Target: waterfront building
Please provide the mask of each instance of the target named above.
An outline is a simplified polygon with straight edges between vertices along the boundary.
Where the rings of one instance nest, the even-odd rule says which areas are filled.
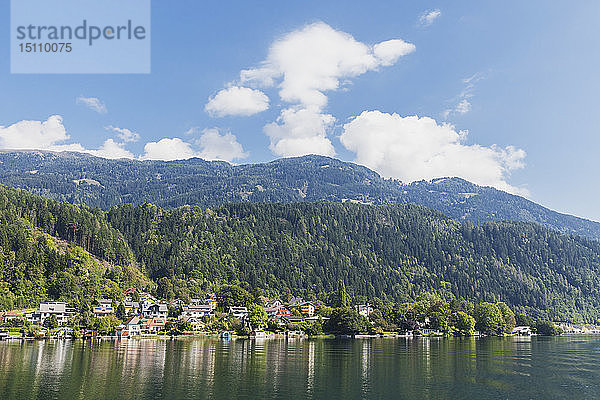
[[[96,306],[93,307],[92,311],[95,318],[106,316],[115,312],[114,308],[112,305],[112,299],[97,299],[95,300]]]
[[[373,308],[370,304],[366,303],[368,304],[355,305],[354,307],[357,312],[361,315],[366,318],[369,318],[370,314],[373,312]]]
[[[168,313],[168,308],[166,304],[152,304],[145,308],[142,313],[144,317],[149,318],[162,318],[166,320]]]
[[[246,307],[239,307],[231,306],[233,307],[229,307],[229,309],[228,313],[234,318],[243,319],[247,317],[248,315],[248,311]]]
[[[57,320],[59,325],[65,324],[70,317],[74,315],[75,311],[73,308],[68,307],[66,303],[62,302],[46,302],[40,304],[32,313],[27,316],[28,321],[34,324],[43,324],[47,318],[53,315],[55,316]]]
[[[315,311],[315,306],[312,302],[304,301],[303,302],[295,303],[289,305],[288,307],[291,309],[297,309],[303,316],[307,316],[310,317],[314,315]]]

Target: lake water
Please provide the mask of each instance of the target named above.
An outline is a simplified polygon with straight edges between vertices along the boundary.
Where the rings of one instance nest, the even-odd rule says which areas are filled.
[[[555,338],[516,338],[420,339],[394,338],[343,340],[324,339],[306,340],[269,339],[265,341],[204,339],[152,339],[91,342],[71,341],[0,342],[0,399],[307,399],[600,399],[600,336],[567,336]]]

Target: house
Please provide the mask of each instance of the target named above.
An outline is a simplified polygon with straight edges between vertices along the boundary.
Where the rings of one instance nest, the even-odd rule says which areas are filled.
[[[140,294],[140,302],[141,304],[142,302],[143,308],[147,308],[149,306],[158,302],[158,300],[152,295],[148,293],[144,292],[143,292],[141,293]]]
[[[126,296],[130,296],[136,292],[136,289],[134,288],[129,288],[125,290],[125,294]]]
[[[22,316],[11,311],[8,311],[4,312],[0,312],[0,322],[7,322],[14,319],[21,318]]]
[[[56,336],[59,337],[65,338],[73,335],[74,331],[72,328],[68,327],[58,327],[56,330]]]
[[[162,318],[166,320],[168,313],[168,308],[166,304],[152,304],[144,309],[142,313],[144,317],[149,318]]]
[[[112,300],[110,299],[97,299],[95,300],[96,306],[94,306],[92,310],[95,318],[106,316],[115,312],[114,308],[112,305]]]
[[[315,307],[313,303],[306,301],[302,301],[304,302],[294,303],[287,306],[291,309],[297,309],[302,315],[310,317],[314,315],[315,311]]]
[[[130,315],[137,314],[137,313],[140,308],[139,304],[138,302],[130,301],[131,300],[122,302],[123,305],[125,309],[125,313],[126,315]]]
[[[199,330],[204,328],[205,324],[201,319],[193,317],[187,316],[183,316],[183,315],[179,317],[182,321],[189,322],[194,330]]]
[[[182,307],[185,303],[180,299],[174,299],[168,303],[168,306],[175,307]]]
[[[527,326],[516,326],[518,327],[514,327],[512,331],[512,335],[519,336],[531,336],[532,330],[531,332],[531,327]]]
[[[264,305],[265,309],[268,309],[276,307],[282,306],[282,302],[280,300],[276,299],[272,299],[270,300],[266,300]]]
[[[212,310],[215,310],[217,308],[218,304],[217,300],[216,299],[208,298],[206,298],[204,304],[210,306]]]
[[[283,318],[281,319],[284,321],[288,323],[296,324],[304,322],[304,317],[301,316],[291,315]]]
[[[214,309],[209,305],[185,305],[183,309],[182,315],[195,318],[210,317],[214,316]]]
[[[248,311],[246,307],[237,307],[231,306],[233,307],[229,307],[229,311],[228,313],[234,318],[243,319],[247,317],[248,315]]]
[[[158,317],[154,317],[152,318],[144,318],[140,320],[141,327],[140,328],[142,333],[153,333],[164,329],[166,324],[166,318]]]
[[[124,322],[124,327],[123,332],[127,332],[127,335],[130,336],[140,335],[141,333],[141,322],[140,318],[136,315],[131,317]]]
[[[155,332],[166,329],[165,328],[166,322],[166,316],[165,318],[159,317],[155,317],[151,319],[149,326],[149,331],[151,332]]]
[[[279,306],[275,306],[268,308],[266,308],[267,318],[270,320],[274,321],[278,321],[285,317],[287,317],[291,315],[291,314],[288,308],[280,304]]]
[[[363,304],[359,305],[355,305],[354,307],[357,312],[361,315],[366,318],[368,318],[373,311],[373,307],[369,304]]]
[[[57,320],[59,325],[65,324],[68,320],[76,311],[72,308],[68,307],[66,303],[62,302],[46,302],[40,304],[35,310],[35,311],[27,316],[28,321],[34,324],[43,324],[47,318],[53,315],[55,316]]]
[[[331,319],[327,317],[323,317],[319,315],[315,315],[313,316],[304,318],[304,321],[308,322],[312,322],[323,321],[321,322]]]
[[[127,333],[125,325],[121,325],[123,324],[115,326],[114,331],[115,336],[119,337],[128,336],[128,331]]]

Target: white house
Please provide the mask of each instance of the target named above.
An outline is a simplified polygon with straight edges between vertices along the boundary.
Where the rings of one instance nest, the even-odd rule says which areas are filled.
[[[373,312],[373,308],[371,305],[367,304],[363,304],[359,305],[355,305],[355,308],[357,312],[361,315],[366,318],[368,318],[371,313]]]
[[[34,324],[43,324],[47,318],[54,314],[57,320],[59,325],[65,324],[68,320],[76,311],[72,308],[68,307],[66,303],[62,302],[46,302],[40,304],[38,308],[32,313],[27,316],[27,319]]]
[[[162,318],[166,320],[168,313],[168,308],[166,304],[152,304],[144,309],[143,312],[144,317],[149,318]]]
[[[131,336],[140,335],[141,333],[141,321],[139,317],[137,316],[133,316],[126,320],[123,324],[125,328],[124,329],[130,337]]]
[[[112,300],[110,299],[96,299],[95,301],[97,305],[93,307],[93,313],[95,318],[106,316],[115,312],[114,308],[112,305]]]
[[[304,301],[302,302],[294,303],[289,305],[288,308],[291,309],[298,309],[300,313],[304,316],[306,316],[310,317],[314,315],[315,311],[315,306],[312,302]]]
[[[188,305],[183,307],[182,315],[195,318],[210,317],[214,316],[214,309],[209,305]]]
[[[237,307],[231,306],[233,307],[229,307],[229,313],[232,317],[240,319],[246,318],[248,315],[248,311],[246,307]]]

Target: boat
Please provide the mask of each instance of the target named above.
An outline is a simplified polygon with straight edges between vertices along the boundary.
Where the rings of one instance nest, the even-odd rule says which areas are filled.
[[[267,332],[263,331],[252,331],[249,336],[251,340],[252,339],[265,339],[269,337],[270,336]]]
[[[304,332],[300,331],[287,331],[286,333],[286,337],[291,338],[305,338],[306,336],[306,334]]]

